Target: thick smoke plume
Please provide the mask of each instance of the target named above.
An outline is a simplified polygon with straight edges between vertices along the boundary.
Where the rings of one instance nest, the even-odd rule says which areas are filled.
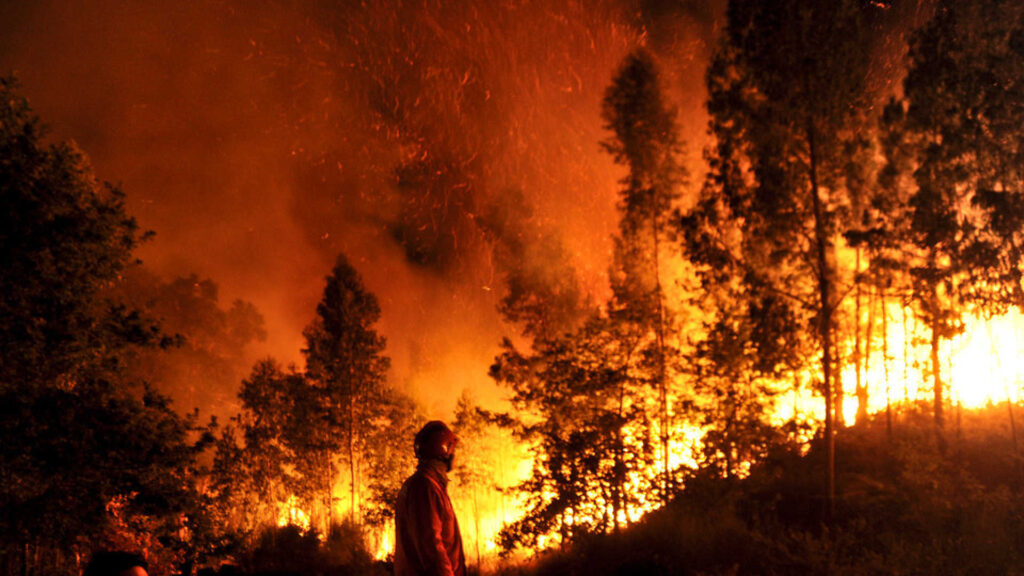
[[[66,0],[0,6],[0,71],[16,73],[36,111],[52,126],[55,138],[74,140],[90,155],[99,177],[122,183],[132,213],[157,236],[139,253],[149,270],[167,279],[194,274],[219,283],[225,306],[236,297],[254,303],[266,320],[267,342],[249,350],[253,360],[268,353],[286,362],[300,362],[301,330],[310,321],[335,254],[345,251],[381,302],[394,384],[412,392],[430,411],[446,416],[462,388],[474,388],[486,404],[500,398],[485,376],[500,336],[520,331],[503,323],[497,309],[510,277],[579,277],[583,294],[601,298],[615,219],[618,170],[598,145],[606,136],[599,115],[601,97],[623,55],[641,42],[661,54],[686,135],[694,174],[699,176],[704,124],[702,76],[723,2],[568,1],[448,2],[427,0],[375,2],[181,2]],[[559,254],[549,262],[500,257],[511,245],[518,254]],[[510,198],[528,205],[525,218],[502,217]],[[529,248],[556,238],[559,251]]]

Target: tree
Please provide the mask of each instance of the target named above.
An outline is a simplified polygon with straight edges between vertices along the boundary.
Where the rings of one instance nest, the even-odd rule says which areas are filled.
[[[850,172],[844,169],[848,144],[856,140],[868,103],[865,82],[867,58],[862,39],[866,30],[862,5],[853,1],[734,1],[729,4],[725,39],[715,56],[707,76],[711,130],[717,140],[708,157],[712,168],[696,210],[683,224],[698,228],[685,234],[698,245],[690,247],[706,286],[739,281],[744,285],[736,294],[744,300],[752,346],[767,360],[778,358],[783,364],[755,363],[771,372],[793,372],[817,362],[825,408],[823,438],[828,447],[826,497],[830,512],[835,494],[833,434],[839,361],[836,357],[836,313],[841,297],[835,249],[849,213]],[[734,263],[735,276],[722,275],[714,267],[724,262]],[[816,342],[803,341],[800,335],[808,329],[816,335]]]
[[[457,401],[453,430],[460,439],[454,474],[458,486],[456,506],[463,504],[472,510],[472,537],[468,542],[475,546],[477,567],[481,568],[481,557],[480,548],[483,543],[480,528],[481,518],[501,518],[507,523],[505,495],[509,488],[507,467],[526,455],[519,452],[508,428],[502,425],[504,418],[481,408],[469,390],[465,390]]]
[[[329,443],[329,450],[343,448],[343,459],[349,470],[351,518],[358,523],[357,489],[360,484],[359,467],[361,456],[369,450],[364,424],[375,422],[383,405],[384,380],[390,361],[384,354],[385,341],[373,327],[380,317],[380,310],[376,297],[365,289],[358,274],[344,255],[339,255],[327,282],[313,322],[304,332],[307,347],[303,350],[306,360],[306,375],[322,396],[325,412],[323,433]],[[328,518],[332,507],[331,488],[334,480],[328,480]]]
[[[533,456],[533,474],[517,488],[527,499],[525,516],[502,529],[501,542],[505,550],[522,545],[533,546],[555,533],[564,545],[588,534],[616,531],[655,501],[668,502],[673,486],[669,457],[671,448],[670,369],[675,350],[669,339],[672,324],[664,290],[669,221],[685,175],[679,163],[680,149],[674,111],[663,99],[652,57],[639,49],[626,58],[604,98],[603,116],[612,135],[603,145],[627,171],[620,196],[620,224],[609,274],[613,297],[604,308],[573,315],[583,321],[554,327],[547,325],[554,312],[564,311],[559,298],[539,298],[527,301],[532,305],[505,309],[506,316],[525,325],[533,339],[531,352],[523,354],[506,339],[503,352],[491,368],[491,377],[512,391],[511,401],[518,414],[513,423],[515,434],[529,446]]]
[[[904,100],[892,102],[887,110],[892,138],[902,145],[893,153],[888,174],[891,180],[912,176],[908,202],[909,225],[899,229],[909,257],[908,274],[911,279],[915,312],[931,331],[930,356],[935,426],[940,435],[944,424],[944,388],[939,352],[942,343],[961,331],[964,311],[994,315],[1024,304],[1021,240],[1024,234],[1024,182],[1020,168],[1021,135],[1018,128],[1024,117],[1018,59],[1024,52],[1024,27],[1021,8],[1014,2],[942,2],[932,20],[911,39],[910,67],[904,83]]]
[[[617,323],[597,312],[577,331],[535,344],[531,354],[520,354],[508,340],[491,369],[491,376],[500,384],[509,388],[516,418],[512,423],[514,434],[530,448],[533,469],[530,477],[516,488],[526,498],[523,517],[502,529],[499,542],[507,550],[520,546],[536,547],[545,539],[556,534],[564,546],[589,534],[617,531],[651,503],[659,492],[656,469],[656,450],[645,388],[637,388],[638,379],[632,373],[636,342],[625,333],[616,332]]]
[[[111,355],[95,353],[125,342],[127,337],[152,339],[156,330],[130,322],[139,320],[131,311],[106,300],[103,293],[116,282],[120,273],[132,262],[131,252],[142,238],[135,220],[125,213],[123,192],[111,186],[97,183],[83,154],[68,144],[44,145],[45,129],[32,114],[26,100],[17,94],[15,80],[0,78],[0,199],[0,254],[6,270],[0,279],[0,340],[5,353],[0,357],[0,387],[70,385],[85,372],[110,370]]]
[[[411,440],[418,430],[418,423],[424,420],[419,414],[420,410],[409,397],[392,388],[387,388],[382,391],[374,420],[368,423],[366,443],[369,449],[365,456],[366,495],[363,499],[363,519],[369,526],[382,527],[393,518],[394,506],[401,486],[407,476],[416,466]]]
[[[249,530],[277,522],[279,509],[287,502],[289,496],[295,495],[306,501],[313,501],[316,496],[316,478],[321,477],[324,448],[323,443],[310,442],[310,428],[315,428],[316,421],[310,419],[317,411],[317,402],[302,374],[292,368],[286,372],[273,358],[257,362],[250,374],[242,383],[239,395],[243,409],[236,419],[245,442],[241,452],[236,455],[232,443],[225,443],[223,455],[225,470],[237,469],[238,478],[224,477],[223,481],[229,492],[243,479],[247,480],[248,490],[258,503],[251,511],[255,518],[244,524]],[[226,467],[231,460],[235,461],[231,468]]]
[[[142,382],[127,381],[119,372],[129,347],[159,344],[161,331],[112,295],[121,274],[133,261],[132,251],[143,236],[125,210],[121,191],[97,183],[84,156],[68,144],[43,144],[44,131],[11,79],[1,79],[0,92],[0,255],[6,268],[0,278],[0,410],[0,549],[13,569],[18,557],[22,574],[34,570],[77,571],[73,557],[118,535],[139,543],[157,537],[172,550],[169,556],[154,558],[153,573],[170,573],[176,555],[185,545],[181,537],[195,517],[194,458],[205,439],[191,421],[174,414],[167,401]],[[154,533],[125,534],[137,528]]]
[[[644,49],[637,49],[626,58],[604,98],[602,116],[613,136],[602,144],[628,172],[621,182],[619,208],[621,215],[612,274],[613,303],[611,315],[622,322],[631,324],[638,333],[637,344],[648,350],[639,350],[636,356],[650,361],[650,383],[659,397],[659,432],[662,461],[662,499],[667,502],[673,486],[669,461],[672,424],[670,416],[670,377],[668,366],[671,345],[667,336],[672,324],[665,294],[665,250],[671,246],[667,240],[672,212],[685,176],[679,157],[681,150],[674,110],[664,99],[652,57]]]
[[[252,366],[251,344],[264,341],[266,337],[263,317],[253,304],[239,299],[223,306],[219,300],[219,287],[213,280],[200,278],[194,274],[165,281],[138,266],[127,273],[120,289],[123,299],[160,323],[161,331],[173,338],[173,345],[157,349],[149,348],[138,350],[126,360],[125,372],[137,377],[148,376],[156,388],[173,397],[177,405],[187,410],[199,407],[225,420],[238,411],[237,386]]]

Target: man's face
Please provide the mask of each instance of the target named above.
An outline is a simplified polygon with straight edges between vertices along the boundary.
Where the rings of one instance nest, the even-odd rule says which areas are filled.
[[[447,461],[446,459],[445,463],[449,472],[452,470],[456,453],[455,447],[452,447],[449,451]]]

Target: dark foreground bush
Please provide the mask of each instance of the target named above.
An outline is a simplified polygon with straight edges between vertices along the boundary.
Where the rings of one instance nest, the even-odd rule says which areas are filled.
[[[241,573],[249,576],[293,576],[319,574],[326,576],[386,576],[391,572],[387,564],[373,559],[358,528],[350,525],[334,526],[329,537],[323,542],[314,530],[303,532],[295,526],[268,529],[262,533],[256,546],[241,560]]]

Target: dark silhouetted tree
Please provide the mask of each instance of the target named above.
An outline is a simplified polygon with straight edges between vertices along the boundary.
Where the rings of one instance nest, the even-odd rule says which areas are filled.
[[[916,315],[929,327],[934,422],[940,433],[944,423],[945,391],[939,354],[941,343],[963,330],[963,313],[999,314],[1024,303],[1022,281],[1024,222],[1024,177],[1020,168],[1021,135],[1019,126],[1024,117],[1022,74],[1018,60],[1024,52],[1024,27],[1021,8],[1016,2],[941,2],[933,19],[912,38],[908,73],[904,83],[904,101],[892,102],[886,111],[892,140],[902,143],[890,156],[887,178],[892,182],[912,175],[907,211],[909,225],[897,229],[904,244]]]
[[[0,254],[5,266],[0,281],[0,485],[0,554],[23,573],[74,572],[75,552],[116,541],[140,543],[158,537],[166,554],[154,551],[153,574],[170,574],[185,545],[180,535],[196,517],[195,456],[206,436],[172,411],[167,401],[142,382],[129,381],[119,372],[131,346],[156,346],[162,339],[158,328],[114,297],[113,287],[133,260],[132,252],[141,238],[134,220],[125,212],[122,192],[97,183],[84,156],[68,144],[44,144],[44,131],[11,79],[0,79]]]
[[[367,429],[379,416],[384,403],[385,377],[390,361],[384,354],[385,340],[373,328],[380,317],[380,310],[376,297],[365,289],[358,274],[344,255],[340,255],[327,281],[322,300],[318,305],[314,321],[304,332],[307,347],[303,350],[306,360],[306,376],[322,397],[325,411],[324,429],[319,431],[327,437],[331,451],[339,449],[349,472],[351,518],[358,523],[359,516],[357,491],[360,485],[360,466],[364,456],[369,450]],[[328,512],[333,507],[328,493]],[[329,493],[334,480],[328,480]]]
[[[772,372],[809,368],[816,362],[825,403],[824,440],[828,448],[826,493],[830,511],[835,493],[833,434],[838,373],[842,363],[836,357],[836,313],[840,300],[842,275],[837,268],[837,242],[848,224],[853,183],[846,165],[850,147],[857,142],[869,104],[865,87],[868,57],[863,45],[865,4],[851,1],[736,1],[729,3],[725,36],[708,72],[709,108],[715,143],[708,156],[712,168],[693,219],[684,220],[688,226],[697,226],[698,247],[690,247],[696,263],[702,265],[704,284],[741,283],[736,295],[749,301],[743,306],[746,327],[739,332],[763,357],[753,364]],[[727,262],[733,274],[723,275],[715,267]],[[814,343],[801,338],[808,329],[817,336]],[[762,361],[776,358],[781,364]]]
[[[636,349],[630,353],[643,377],[658,396],[658,427],[662,464],[662,501],[667,502],[673,486],[669,459],[672,429],[670,388],[672,379],[668,366],[677,349],[671,340],[672,322],[671,309],[666,302],[665,285],[672,280],[667,272],[667,252],[677,247],[668,241],[672,229],[670,221],[686,174],[680,162],[681,146],[674,108],[665,100],[653,59],[644,49],[638,49],[627,57],[607,91],[603,103],[602,116],[613,135],[602,144],[628,172],[621,182],[619,201],[620,220],[611,280],[614,297],[610,307],[610,316],[636,334],[626,337],[635,341]]]

